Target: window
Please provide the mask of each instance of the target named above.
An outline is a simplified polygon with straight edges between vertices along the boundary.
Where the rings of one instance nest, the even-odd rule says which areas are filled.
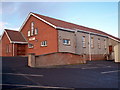
[[[85,36],[83,36],[82,39],[82,46],[85,47],[86,47],[86,43]]]
[[[28,48],[34,48],[34,45],[29,43],[28,46]]]
[[[107,47],[107,43],[105,39],[104,40],[104,46],[105,50]]]
[[[9,45],[6,45],[6,53],[9,53]]]
[[[94,48],[94,39],[95,38],[91,37],[91,48]]]
[[[11,48],[12,48],[10,44],[9,45],[9,54],[11,52]]]
[[[100,42],[100,38],[98,38],[98,46],[99,50],[101,47]]]
[[[30,35],[30,29],[28,32],[28,38]]]
[[[34,35],[34,22],[31,22],[31,35]]]
[[[35,35],[39,34],[38,33],[38,29],[36,27],[35,31]]]
[[[10,45],[6,45],[6,53],[10,53],[11,51],[11,49]]]
[[[47,46],[47,41],[42,41],[41,44],[41,46]]]
[[[70,45],[70,39],[63,39],[63,44],[68,45]]]

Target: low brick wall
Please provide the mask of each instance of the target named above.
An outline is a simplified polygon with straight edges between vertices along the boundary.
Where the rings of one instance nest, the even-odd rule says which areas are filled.
[[[58,53],[53,53],[42,55],[36,56],[33,54],[29,54],[28,57],[28,65],[31,67],[44,67],[48,66],[61,65],[76,64],[86,63],[86,61],[82,55],[72,54],[74,53],[60,52],[56,52]]]
[[[90,56],[88,55],[80,55],[72,53],[66,52],[54,52],[56,53],[52,53],[41,55],[34,56],[36,55],[34,54],[29,54],[28,57],[28,66],[33,67],[43,67],[50,66],[61,65],[76,64],[86,63],[87,60],[90,60]],[[101,54],[94,54],[96,55],[91,55],[91,60],[107,60],[107,57],[105,55]]]
[[[91,54],[91,59],[94,60],[107,60],[107,55],[101,54],[93,54],[92,56]]]

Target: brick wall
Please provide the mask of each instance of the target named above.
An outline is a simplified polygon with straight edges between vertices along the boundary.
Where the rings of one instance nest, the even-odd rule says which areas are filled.
[[[84,58],[80,55],[75,54],[71,53],[63,52],[60,52],[56,53],[52,53],[43,55],[35,56],[35,59],[33,54],[33,56],[32,58],[30,54],[29,56],[28,59],[29,57],[28,62],[29,64],[28,65],[32,67],[43,67],[47,66],[62,65],[75,64],[86,63],[86,61],[82,59]],[[34,58],[35,60],[33,60]]]
[[[24,26],[21,31],[26,39],[27,39],[28,43],[30,43],[34,45],[34,48],[26,48],[26,55],[29,53],[35,53],[37,55],[45,54],[55,52],[59,51],[58,50],[58,46],[57,48],[58,43],[57,34],[57,30],[56,30],[52,27],[40,20],[32,16],[29,17],[31,18],[29,18]],[[39,34],[35,35],[28,37],[28,30],[31,30],[31,22],[34,22],[34,28],[37,28],[38,29],[38,33]],[[46,47],[42,47],[41,44],[42,41],[47,41],[47,45]],[[35,38],[35,40],[28,40],[31,38]]]
[[[80,55],[72,53],[66,52],[54,52],[56,53],[52,53],[41,55],[34,56],[36,55],[34,54],[29,54],[28,59],[28,66],[33,67],[42,67],[51,66],[62,65],[77,64],[86,63],[87,60],[89,60],[89,55]],[[106,59],[104,55],[103,54],[99,55],[101,54],[97,54],[95,55],[91,55],[92,60],[105,60]]]
[[[12,56],[13,54],[13,44],[11,44],[6,34],[7,33],[4,33],[2,38],[1,45],[2,46],[0,50],[3,50],[1,51],[0,52],[2,52],[2,56]],[[7,52],[7,48],[9,45],[9,52]]]

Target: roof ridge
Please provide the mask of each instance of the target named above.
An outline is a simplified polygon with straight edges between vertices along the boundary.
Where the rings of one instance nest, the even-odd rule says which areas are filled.
[[[80,27],[83,28],[84,31],[89,31],[89,32],[98,33],[98,34],[106,35],[110,37],[112,37],[118,40],[120,40],[120,38],[119,37],[114,36],[105,32],[94,28],[88,27],[82,25],[79,25],[71,22],[67,22],[68,21],[60,20],[60,19],[56,19],[57,18],[50,17],[45,15],[42,15],[37,13],[31,13],[45,20],[50,23],[54,25],[54,23],[51,22],[49,22],[49,20],[48,21],[42,17],[45,17],[46,18],[52,19],[55,20],[73,25],[78,26],[78,28],[76,28],[76,29],[79,29]],[[81,29],[81,30],[83,30]],[[56,25],[55,25],[56,26]],[[67,29],[67,28],[66,28]],[[75,30],[75,29],[74,29]],[[85,30],[86,29],[86,30]],[[88,30],[87,30],[88,29]]]
[[[50,18],[55,20],[61,21],[66,23],[73,24],[73,25],[80,26],[80,27],[88,28],[88,29],[93,29],[94,30],[100,31],[103,32],[103,31],[93,28],[82,25],[79,25],[80,24],[72,23],[72,22],[68,22],[68,21],[60,20],[61,19],[53,18],[53,17],[50,17],[45,15],[37,14],[37,13],[33,13],[34,14],[36,15],[36,14],[44,17]],[[32,12],[31,12],[32,13]],[[77,29],[77,28],[76,29]]]

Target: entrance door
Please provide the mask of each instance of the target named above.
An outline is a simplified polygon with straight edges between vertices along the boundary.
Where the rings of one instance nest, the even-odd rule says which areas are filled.
[[[109,47],[109,53],[110,55],[113,51],[113,48],[111,44]]]
[[[114,58],[114,53],[113,46],[111,44],[109,47],[109,60],[113,60]]]
[[[25,45],[21,44],[18,44],[17,47],[17,55],[25,55]]]

